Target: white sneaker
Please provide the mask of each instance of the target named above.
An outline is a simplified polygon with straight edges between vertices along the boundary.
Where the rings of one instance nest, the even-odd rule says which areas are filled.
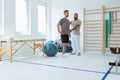
[[[78,51],[77,56],[80,56],[82,54],[79,52]]]
[[[65,53],[63,54],[61,55],[63,56],[70,56],[70,53]]]
[[[76,53],[71,53],[71,55],[76,55]]]
[[[62,56],[65,56],[65,53],[62,53]]]

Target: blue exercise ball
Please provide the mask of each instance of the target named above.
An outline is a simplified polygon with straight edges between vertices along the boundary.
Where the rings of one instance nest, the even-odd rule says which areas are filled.
[[[54,42],[53,41],[49,41],[45,44],[44,48],[44,52],[47,56],[52,57],[56,55],[57,53],[57,48]]]

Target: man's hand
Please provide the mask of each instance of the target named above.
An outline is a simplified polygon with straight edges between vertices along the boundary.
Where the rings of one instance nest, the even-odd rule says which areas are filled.
[[[72,31],[72,29],[68,31],[71,33]]]
[[[65,33],[63,32],[59,32],[61,35]]]

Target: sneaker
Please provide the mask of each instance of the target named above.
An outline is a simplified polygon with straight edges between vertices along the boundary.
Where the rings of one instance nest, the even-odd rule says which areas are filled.
[[[79,52],[78,51],[77,56],[80,56],[82,54]]]
[[[62,55],[63,57],[67,55],[65,54],[64,52]]]
[[[62,56],[66,56],[66,57],[71,55],[69,54],[71,53],[66,53],[62,54]]]
[[[76,53],[72,53],[69,55],[76,55]]]

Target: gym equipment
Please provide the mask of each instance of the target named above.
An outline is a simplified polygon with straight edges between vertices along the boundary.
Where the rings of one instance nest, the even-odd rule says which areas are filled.
[[[61,43],[61,39],[59,39],[59,43],[57,40],[56,44],[58,52],[62,52],[63,47]],[[71,52],[72,50],[71,42],[70,40],[67,44],[66,48],[66,52]]]
[[[118,67],[120,67],[120,48],[118,47],[114,48],[110,48],[111,53],[115,54],[117,57],[115,62],[109,62],[109,65],[112,66],[116,66],[116,72],[111,72],[115,74],[119,74],[120,74],[120,73],[118,73]]]
[[[104,54],[104,53],[109,52],[109,48],[112,47],[119,47],[120,45],[120,30],[119,32],[120,26],[119,28],[120,22],[120,7],[113,7],[107,8],[104,6],[100,7],[102,8],[94,9],[88,9],[84,8],[83,11],[83,27],[84,25],[83,29],[84,31],[83,38],[83,44],[84,44],[83,46],[84,52],[89,51],[98,51]]]
[[[117,16],[117,11],[112,11],[113,15],[112,13],[113,21],[115,24],[117,22],[118,14]]]
[[[107,19],[105,23],[106,25],[106,48],[108,48],[108,40],[109,34],[108,27],[109,23]]]
[[[112,34],[112,12],[110,10],[109,15],[109,34]]]
[[[83,47],[84,45],[84,52],[89,51],[100,51],[101,53],[105,53],[105,47],[104,49],[105,45],[105,41],[104,38],[105,40],[104,29],[105,31],[104,27],[105,29],[104,24],[105,26],[104,21],[104,16],[105,18],[104,12],[104,8],[106,7],[102,6],[101,8],[97,9],[89,9],[89,10],[84,8],[83,13],[84,17],[83,18],[84,23],[83,24],[84,32],[83,30],[84,34],[84,37],[83,35],[84,39],[83,41],[84,43]]]
[[[105,26],[106,32],[106,47],[107,49],[109,45],[108,40],[109,37],[112,33],[112,12],[109,12],[109,20],[105,20],[105,24],[106,28]]]
[[[52,57],[56,55],[57,53],[57,47],[54,42],[55,41],[49,41],[45,44],[44,48],[44,52],[48,57]]]

